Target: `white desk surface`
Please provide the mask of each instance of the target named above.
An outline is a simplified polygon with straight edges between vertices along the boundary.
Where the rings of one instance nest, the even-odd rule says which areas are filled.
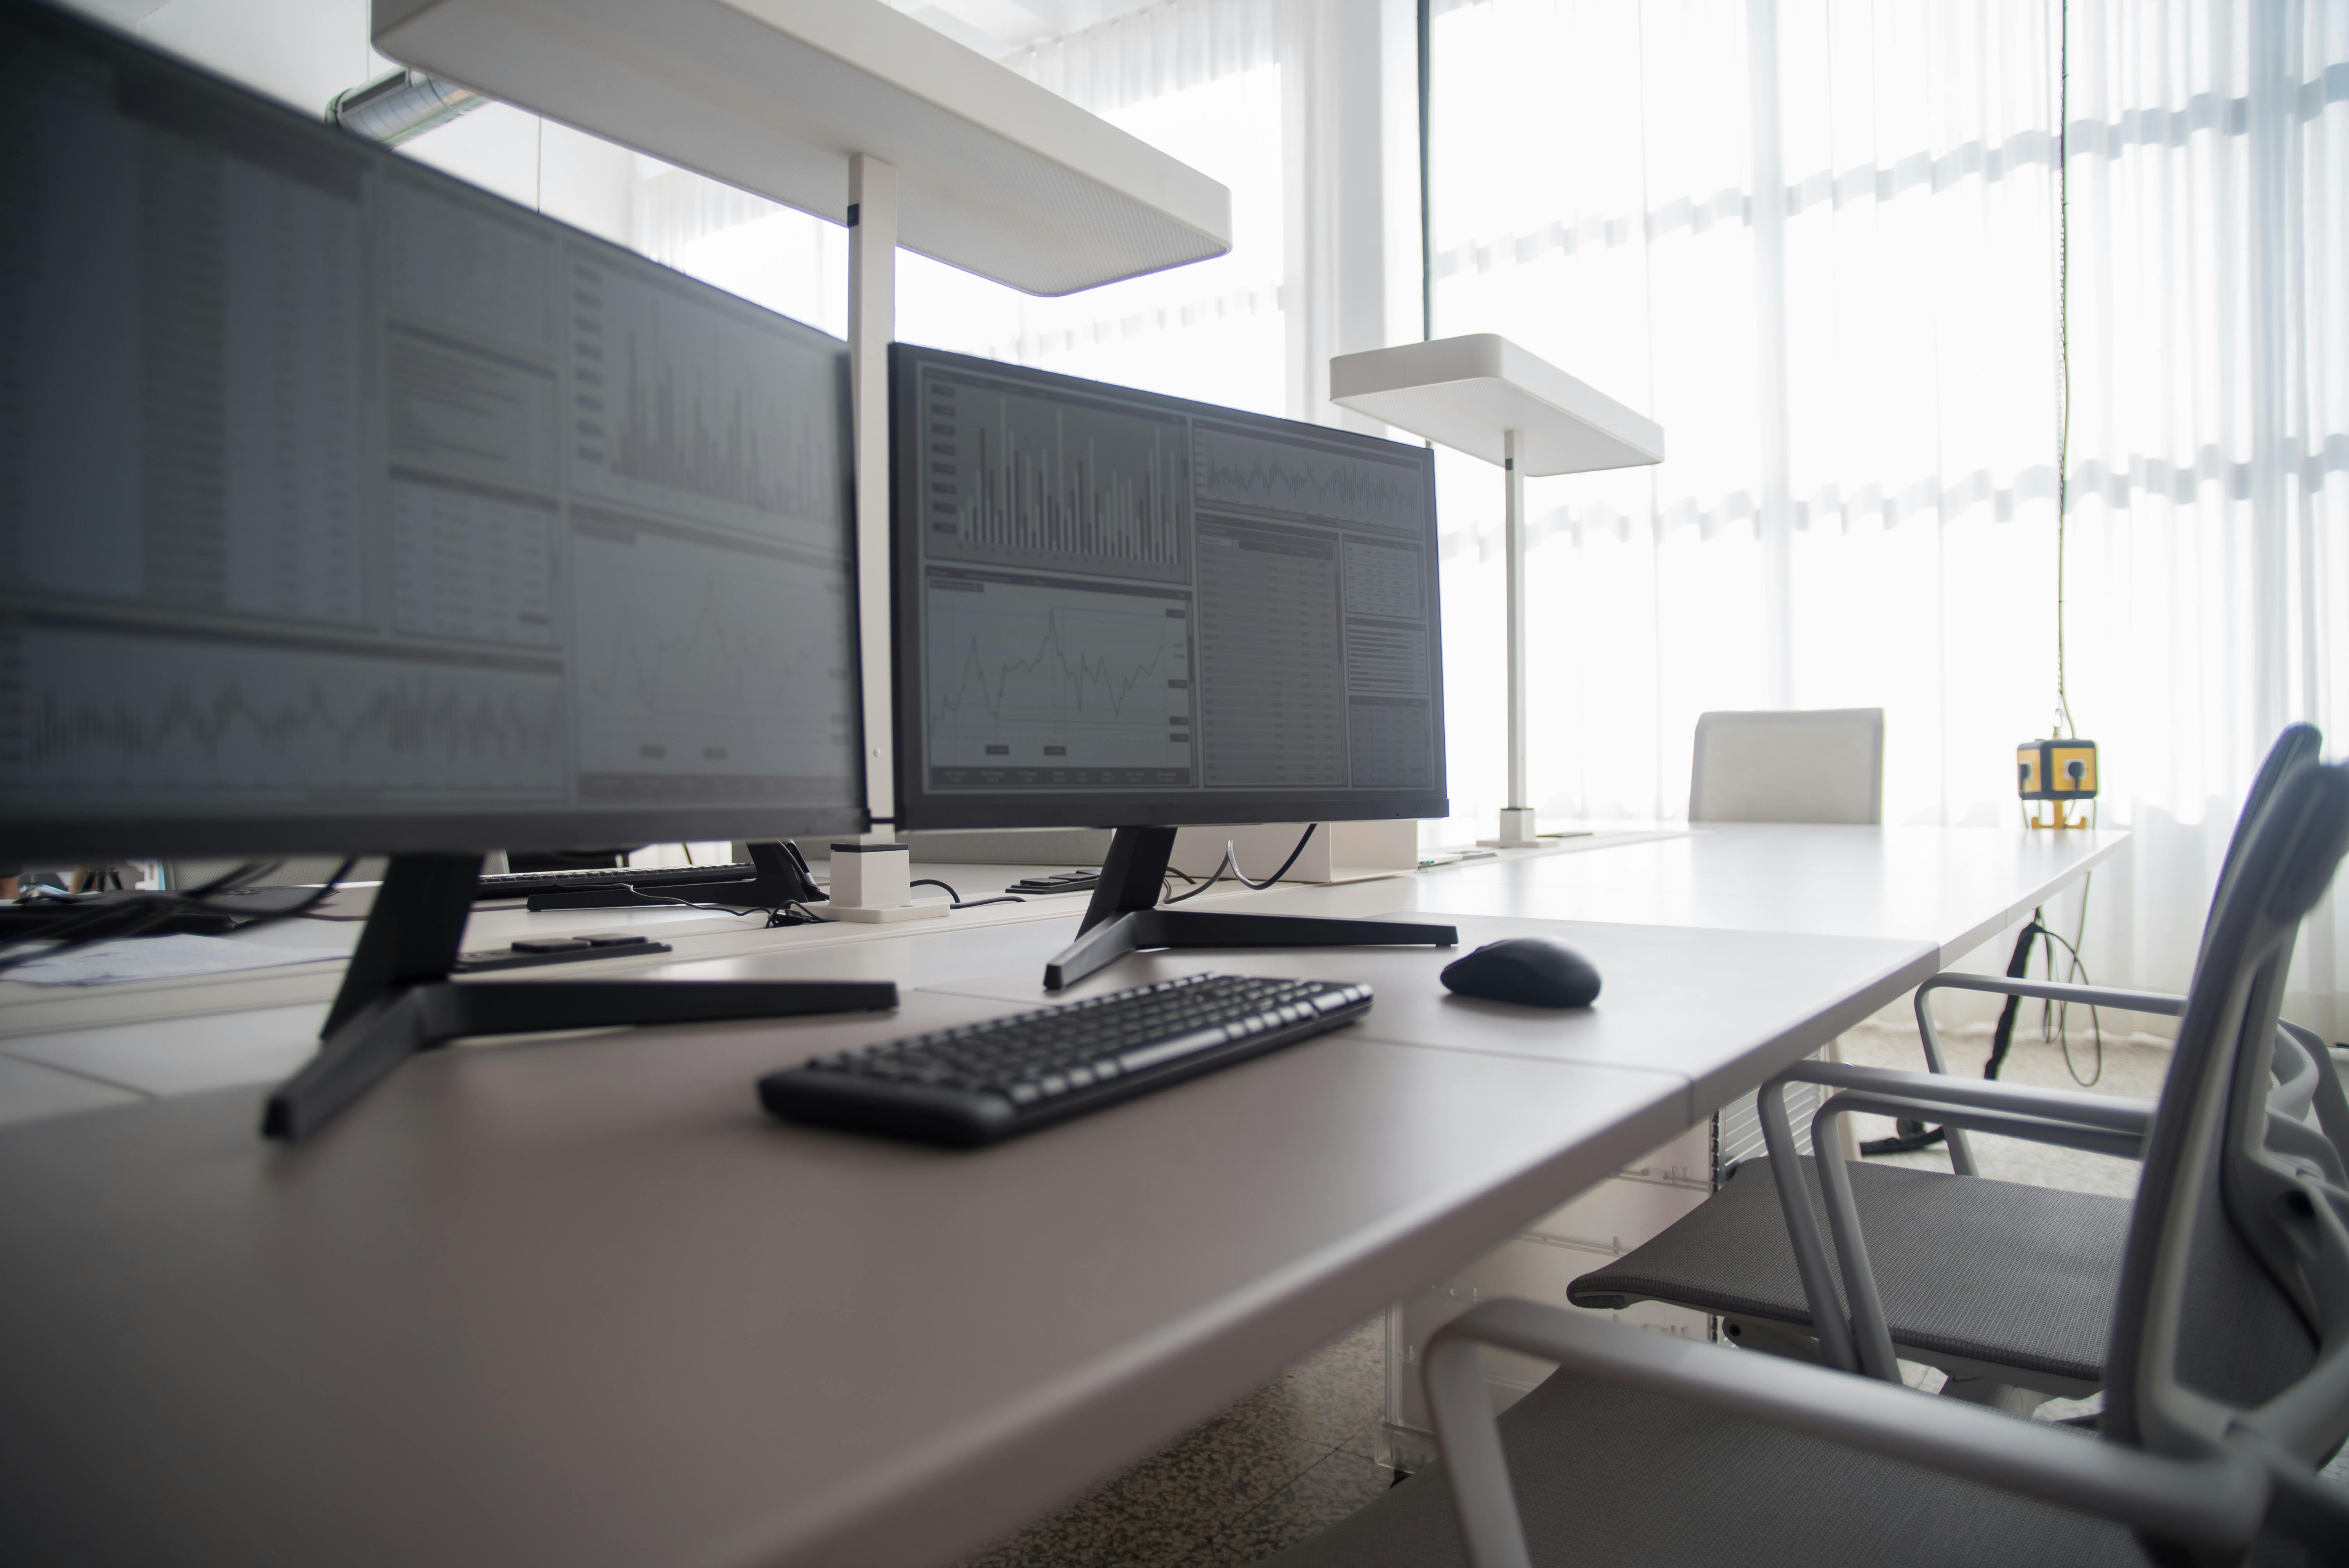
[[[257,1084],[24,1124],[0,1137],[0,1515],[42,1561],[817,1563],[946,1562],[1001,1534],[1250,1388],[1308,1348],[1478,1253],[1914,985],[1953,946],[2050,894],[2118,841],[1903,847],[1903,830],[1745,830],[1246,901],[1266,910],[1372,897],[1414,908],[1493,898],[1776,911],[1768,929],[1533,922],[1464,911],[1463,941],[1547,929],[1592,954],[1608,986],[1588,1014],[1535,1014],[1444,995],[1437,951],[1187,954],[1129,958],[1090,988],[1195,967],[1371,977],[1381,1000],[1362,1025],[1008,1146],[957,1154],[771,1123],[751,1097],[757,1073],[843,1044],[984,1016],[1033,998],[1042,957],[1073,928],[1076,912],[866,940],[792,942],[669,964],[668,974],[888,975],[912,986],[898,1015],[627,1032],[459,1047],[411,1062],[318,1139],[291,1150],[257,1140]],[[1852,938],[1835,932],[1868,901],[1934,929]],[[1943,893],[1903,900],[1890,872],[1940,865]],[[1875,851],[1821,849],[1820,832],[1875,838]],[[1650,885],[1600,863],[1651,856]],[[160,1026],[112,1025],[119,1047]]]

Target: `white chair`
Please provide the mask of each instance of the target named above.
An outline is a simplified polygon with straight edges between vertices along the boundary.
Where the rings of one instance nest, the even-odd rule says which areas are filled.
[[[1715,712],[1701,714],[1695,731],[1689,818],[1692,821],[1874,825],[1880,823],[1884,712],[1880,708]],[[1837,1128],[1846,1159],[1859,1159],[1857,1132],[1847,1118]],[[1829,1061],[1842,1061],[1839,1042],[1826,1048]]]
[[[1872,825],[1881,823],[1883,711],[1879,707],[1846,709],[1710,712],[1701,715],[1696,727],[1689,816],[1691,822],[1720,821]]]

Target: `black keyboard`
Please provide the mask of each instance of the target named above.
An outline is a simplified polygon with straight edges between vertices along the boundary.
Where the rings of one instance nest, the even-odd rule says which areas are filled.
[[[960,1146],[983,1145],[1108,1106],[1339,1026],[1369,1011],[1373,995],[1369,985],[1195,975],[1071,1004],[825,1055],[760,1079],[761,1103],[777,1118]]]
[[[757,868],[748,861],[712,865],[653,868],[595,868],[483,874],[477,879],[475,901],[524,897],[536,892],[583,891],[625,887],[653,888],[672,885],[749,880],[756,875]]]

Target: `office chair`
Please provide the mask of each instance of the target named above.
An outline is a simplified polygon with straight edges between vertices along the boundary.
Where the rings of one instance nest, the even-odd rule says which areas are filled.
[[[1723,1315],[1724,1335],[1745,1346],[1886,1376],[1841,1329],[1846,1318],[1832,1263],[1806,1257],[1801,1231],[1816,1235],[1829,1187],[1848,1187],[1857,1213],[1857,1226],[1884,1278],[1891,1339],[1903,1357],[1943,1369],[1951,1398],[1999,1405],[2023,1415],[2050,1397],[2085,1398],[2105,1383],[2106,1336],[2129,1212],[2127,1200],[1997,1181],[1978,1175],[1962,1127],[1949,1127],[1953,1173],[1796,1158],[1782,1110],[1775,1131],[1767,1095],[1760,1109],[1771,1152],[1766,1182],[1758,1161],[1736,1169],[1715,1196],[1647,1243],[1568,1285],[1569,1303],[1601,1309],[1652,1299]],[[2296,1026],[2282,1025],[2271,1054],[2271,1110],[2298,1126],[2313,1104],[2328,1136],[2349,1150],[2349,1110],[2337,1111],[2339,1079],[2323,1041]],[[2175,1016],[2186,1006],[2183,997],[1992,976],[1940,975],[1919,987],[1916,1006],[1931,1075],[1943,1071],[1930,1005],[1935,990],[1962,989],[2113,1006]],[[2321,738],[2311,726],[2293,726],[2278,738],[2255,779],[2228,850],[2204,936],[2205,950],[2256,824],[2289,778],[2313,766]],[[1805,1062],[1787,1076],[1854,1091],[1908,1095],[1919,1082],[1948,1089],[1977,1081]],[[2072,1140],[2024,1119],[1996,1130],[2008,1135],[2065,1144]],[[1831,1302],[1825,1351],[1816,1326],[1820,1302]],[[1808,1195],[1801,1218],[1789,1218],[1793,1192]]]
[[[1879,708],[1803,710],[1716,711],[1701,714],[1694,733],[1689,817],[1692,823],[1723,821],[1873,826],[1880,823],[1884,712]],[[1847,1122],[1841,1128],[1847,1158],[1858,1159],[1857,1135]],[[1826,1047],[1827,1060],[1842,1060],[1838,1045]]]
[[[1444,1459],[1353,1516],[1269,1561],[1279,1568],[1507,1568],[1602,1563],[1695,1568],[1724,1563],[2129,1565],[2349,1560],[2349,1494],[2316,1474],[2349,1435],[2349,1182],[2330,1143],[2280,1136],[2269,1111],[2269,1055],[2294,934],[2349,848],[2349,769],[2321,766],[2294,772],[2263,812],[2222,900],[2185,1007],[2172,1065],[2156,1107],[1971,1082],[1943,1113],[1982,1129],[2026,1114],[2087,1143],[2143,1140],[2145,1174],[2132,1209],[2109,1331],[2113,1370],[2101,1429],[2094,1435],[1922,1396],[1900,1387],[1513,1301],[1481,1304],[1433,1336],[1423,1367]],[[1495,1421],[1479,1363],[1480,1344],[1556,1361],[1561,1369]],[[1827,1110],[1868,1098],[1847,1091]]]
[[[1718,711],[1701,714],[1695,731],[1689,816],[1691,822],[1718,821],[1871,825],[1880,823],[1884,711],[1878,708],[1770,711]]]

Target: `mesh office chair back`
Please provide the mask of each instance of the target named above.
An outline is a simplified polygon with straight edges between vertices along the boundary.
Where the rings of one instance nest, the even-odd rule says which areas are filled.
[[[2297,925],[2327,889],[2349,841],[2349,770],[2335,766],[2300,768],[2279,787],[2231,868],[2211,921],[2148,1145],[2124,1262],[2109,1362],[2106,1436],[2173,1457],[2211,1452],[2235,1421],[2247,1418],[2271,1441],[2308,1463],[2321,1463],[2349,1437],[2349,1184],[2341,1154],[2349,1115],[2337,1078],[2326,1072],[2316,1104],[2323,1132],[2270,1111],[2272,1043]],[[2325,1381],[2342,1385],[2328,1402],[2309,1388]],[[2307,1375],[2330,1352],[2330,1379]]]
[[[1884,713],[1879,707],[1823,710],[1719,711],[1702,714],[1696,726],[1689,817],[1692,822],[1720,821],[1873,825],[1880,822]]]
[[[2236,827],[2230,839],[2216,882],[2203,933],[2202,946],[2207,949],[2218,911],[2261,813],[2288,777],[2301,769],[2317,763],[2322,745],[2322,733],[2313,725],[2296,723],[2283,728],[2263,760],[2248,791]]]

